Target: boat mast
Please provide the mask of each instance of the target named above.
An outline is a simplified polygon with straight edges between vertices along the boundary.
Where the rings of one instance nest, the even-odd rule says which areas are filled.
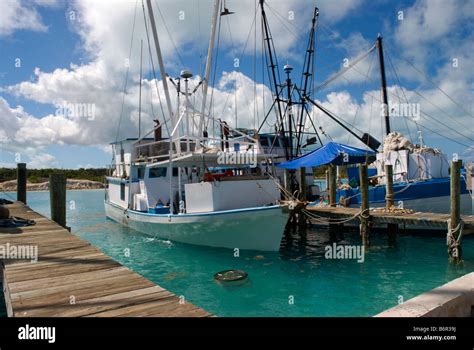
[[[159,64],[160,74],[162,78],[162,82],[168,111],[172,126],[172,131],[175,127],[175,121],[174,115],[172,111],[171,101],[168,86],[167,80],[167,76],[165,71],[163,59],[160,46],[152,7],[151,0],[147,0],[147,6],[149,14],[155,46]],[[177,152],[180,153],[180,140],[176,144]],[[177,130],[177,137],[179,140],[179,130]],[[171,142],[172,135],[169,135]]]
[[[210,39],[208,49],[205,74],[203,86],[203,93],[201,109],[201,115],[199,125],[198,133],[198,137],[201,137],[203,134],[204,125],[205,121],[204,119],[205,117],[207,98],[208,89],[210,73],[212,64],[214,44],[215,40],[215,36],[217,29],[217,22],[219,17],[219,13],[221,5],[221,0],[214,0],[213,17],[212,19]],[[199,143],[197,143],[196,147],[199,147]]]
[[[312,25],[310,33],[309,41],[306,52],[303,76],[304,81],[302,89],[302,96],[304,97],[309,96],[309,89],[310,77],[313,78],[311,69],[314,62],[315,46],[315,34],[317,22],[319,15],[319,9],[315,7],[313,16],[312,21]],[[304,116],[306,112],[306,100],[302,98],[302,104],[300,112],[300,116],[298,126],[297,137],[296,156],[299,156],[301,149],[303,145],[303,134],[305,123]],[[316,134],[317,132],[316,128],[315,130]]]
[[[385,131],[387,136],[391,131],[390,127],[389,112],[387,89],[385,70],[384,58],[383,51],[382,36],[379,34],[377,38],[376,46],[378,50],[379,63],[380,67],[381,80],[382,96],[382,101],[384,105],[383,112],[384,113]]]
[[[138,138],[140,141],[141,135],[141,113],[142,93],[142,73],[143,53],[143,40],[141,40],[141,46],[140,65],[140,72],[139,91],[139,114],[138,133]]]
[[[272,74],[273,86],[275,90],[275,99],[277,106],[278,113],[278,117],[280,120],[280,132],[283,137],[283,140],[285,140],[285,132],[284,119],[280,102],[281,102],[279,89],[280,85],[277,80],[276,70],[278,66],[275,64],[275,60],[272,46],[273,42],[270,36],[270,32],[267,18],[266,13],[264,7],[264,0],[259,0],[260,4],[264,31],[265,35],[264,41],[266,42],[266,48],[268,52],[268,57]],[[285,156],[286,160],[289,160],[290,158],[288,147],[284,144]]]

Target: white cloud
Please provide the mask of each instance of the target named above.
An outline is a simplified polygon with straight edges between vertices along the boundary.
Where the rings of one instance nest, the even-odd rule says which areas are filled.
[[[110,1],[76,0],[69,8],[77,11],[77,19],[70,24],[81,36],[83,47],[92,59],[89,64],[46,72],[36,69],[33,81],[23,81],[6,89],[11,93],[43,104],[93,104],[95,108],[95,119],[78,116],[69,117],[49,115],[38,118],[27,113],[20,107],[10,107],[4,99],[0,98],[0,118],[9,128],[0,129],[0,143],[10,146],[12,151],[18,149],[41,148],[51,144],[67,144],[92,145],[108,151],[107,144],[115,139],[121,112],[123,84],[126,70],[124,63],[129,54],[129,49],[135,1]],[[254,109],[258,114],[257,124],[261,121],[271,102],[271,94],[268,87],[257,83],[255,99],[253,79],[239,72],[229,71],[218,77],[213,96],[215,118],[221,118],[235,124],[235,100],[237,100],[238,127],[254,127]],[[166,19],[167,26],[181,55],[196,57],[206,49],[212,1],[200,2],[200,16],[197,16],[197,2],[192,5],[187,1],[159,0],[160,8]],[[281,60],[289,55],[297,39],[289,30],[305,34],[310,23],[312,2],[278,0],[268,2],[272,9],[267,11]],[[379,91],[367,91],[359,103],[347,92],[330,93],[320,99],[323,105],[347,121],[352,121],[357,110],[359,129],[375,131],[375,136],[381,138],[382,132],[377,98],[373,103],[371,93],[379,98]],[[138,95],[139,39],[146,39],[140,5],[137,10],[137,18],[130,70],[130,79],[125,97],[119,138],[137,135]],[[254,0],[246,1],[227,1],[227,7],[237,13],[222,20],[222,60],[232,58],[230,37],[227,25],[228,18],[233,41],[239,53],[245,43],[254,17],[247,10],[253,8]],[[472,88],[466,69],[454,71],[446,64],[439,71],[437,78],[444,90],[458,99],[467,97]],[[151,128],[153,118],[160,117],[160,108],[153,80],[143,79],[143,130]],[[318,4],[326,21],[338,21],[361,5],[362,1],[324,1]],[[155,16],[159,25],[160,39],[169,72],[174,74],[182,68],[171,41],[155,6]],[[369,48],[372,42],[356,32],[345,40],[348,57],[352,58]],[[323,124],[326,131],[340,141],[347,142],[347,133],[318,112],[318,125]],[[431,99],[456,116],[449,100],[438,91],[424,86],[419,89]],[[432,20],[414,21],[407,11],[405,21],[414,30],[419,30],[419,35],[431,30]],[[433,40],[408,38],[407,29],[397,29],[397,36],[407,45],[417,42],[430,46]],[[472,50],[467,43],[459,51],[460,62],[472,62]],[[452,23],[448,21],[434,34],[438,38],[445,38]],[[365,81],[364,75],[354,72],[346,77],[351,83]],[[286,23],[275,13],[285,16],[290,11],[295,11],[296,20]],[[428,6],[423,0],[413,7],[413,13],[424,16],[421,10]],[[355,67],[366,75],[369,63],[368,59]],[[440,114],[431,105],[421,105],[429,113]],[[473,126],[466,115],[459,115],[459,121]],[[270,131],[276,118],[272,114],[266,127]],[[185,10],[186,21],[179,21],[180,10]],[[45,156],[41,162],[50,163],[55,161]],[[191,82],[192,87],[198,83],[197,75]],[[200,106],[200,94],[195,101],[195,106]],[[248,44],[250,52],[253,47],[252,38]],[[457,51],[452,47],[448,52],[454,55]],[[378,62],[374,59],[371,67],[376,68]],[[404,127],[403,120],[397,121],[393,124],[401,123],[400,128]],[[163,101],[163,88],[160,81],[159,85]],[[150,103],[152,95],[153,101],[153,112]],[[414,93],[408,95],[416,101]],[[430,126],[439,130],[443,129],[438,126]],[[391,93],[397,94],[392,86]],[[196,58],[196,68],[200,64]]]
[[[44,168],[48,168],[57,167],[58,165],[56,159],[53,155],[46,153],[37,153],[39,154],[29,155],[30,160],[31,161],[27,162],[27,167],[34,169]]]
[[[52,7],[57,6],[60,2],[57,0],[35,0],[31,1],[23,0],[2,0],[0,3],[0,37],[10,35],[17,30],[29,30],[43,32],[47,30],[47,26],[43,22],[41,17],[36,8],[41,6]]]

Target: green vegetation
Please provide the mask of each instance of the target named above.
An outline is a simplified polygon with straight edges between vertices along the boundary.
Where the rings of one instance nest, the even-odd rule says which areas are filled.
[[[90,180],[94,181],[103,182],[107,169],[103,168],[93,168],[87,169],[81,168],[79,169],[27,169],[27,173],[28,181],[32,183],[38,183],[45,182],[49,180],[49,175],[53,173],[58,173],[65,174],[68,179],[77,179]],[[16,168],[0,168],[0,182],[12,180],[16,179]]]

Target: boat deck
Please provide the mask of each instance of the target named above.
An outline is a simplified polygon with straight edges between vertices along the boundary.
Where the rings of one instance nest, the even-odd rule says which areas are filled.
[[[19,228],[8,228],[0,227],[0,248],[17,247],[22,246],[37,247],[38,262],[4,259],[0,261],[0,276],[2,280],[8,317],[80,317],[84,316],[97,317],[135,316],[158,317],[206,317],[212,315],[130,270],[106,255],[98,249],[47,218],[35,212],[20,202],[6,206],[12,216],[35,220],[37,225]]]

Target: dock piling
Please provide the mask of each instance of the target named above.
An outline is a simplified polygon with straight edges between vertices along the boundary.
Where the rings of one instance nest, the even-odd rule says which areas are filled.
[[[389,164],[385,164],[385,172],[386,194],[385,198],[386,202],[386,209],[390,211],[390,208],[394,207],[394,201],[393,178],[393,165]],[[389,242],[393,244],[396,239],[396,233],[398,229],[398,224],[389,223],[387,225]]]
[[[27,172],[26,163],[18,163],[17,166],[17,200],[25,204],[26,204],[27,200]]]
[[[51,219],[60,225],[66,228],[66,176],[63,174],[59,174],[51,174],[49,179],[50,197]]]
[[[462,228],[462,224],[460,207],[461,203],[460,198],[460,181],[461,177],[460,172],[462,163],[461,159],[456,161],[452,161],[450,175],[450,214],[448,240],[448,254],[451,261],[455,263],[458,263],[462,261],[462,248],[461,244]]]
[[[329,202],[330,206],[335,207],[336,205],[336,171],[335,166],[331,164],[332,165],[329,165],[328,173],[328,177],[329,183],[328,181],[329,198]]]
[[[360,229],[360,234],[362,238],[362,242],[364,246],[369,246],[369,234],[370,236],[369,227],[369,217],[370,219],[369,205],[368,188],[369,190],[368,168],[366,164],[361,164],[359,167],[360,187],[361,199]]]

